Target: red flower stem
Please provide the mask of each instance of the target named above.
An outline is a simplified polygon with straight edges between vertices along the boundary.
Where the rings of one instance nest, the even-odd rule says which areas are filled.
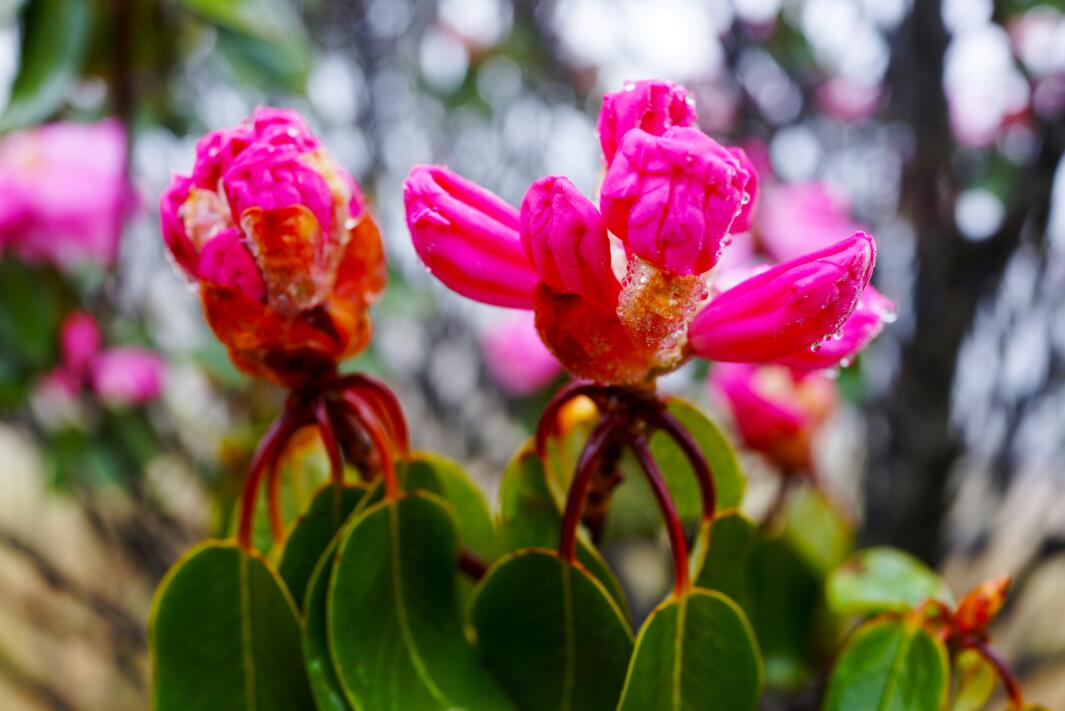
[[[644,434],[635,434],[629,438],[630,446],[645,473],[654,493],[664,518],[673,554],[675,578],[674,597],[685,594],[691,587],[687,546],[683,528],[672,498],[662,476],[661,472],[650,451]]]
[[[277,454],[272,460],[269,469],[267,484],[267,499],[272,538],[275,543],[280,543],[284,536],[284,524],[280,499],[281,463],[284,453],[284,447],[279,447]]]
[[[369,437],[378,455],[385,484],[385,497],[392,502],[399,498],[399,490],[394,461],[391,450],[391,443],[382,430],[382,427],[374,411],[357,393],[349,390],[343,393],[341,400]]]
[[[565,405],[577,397],[584,395],[591,396],[603,392],[603,386],[583,381],[573,381],[560,389],[551,399],[543,411],[538,424],[536,434],[536,450],[542,460],[546,457],[548,440],[557,430],[557,418],[560,411]]]
[[[342,457],[326,402],[324,397],[318,399],[314,407],[314,413],[319,433],[330,462],[331,480],[336,487],[342,487],[344,478]]]
[[[245,482],[241,500],[241,514],[237,537],[239,545],[248,552],[253,550],[252,531],[260,483],[267,467],[271,465],[288,440],[300,425],[301,414],[287,406],[275,420],[259,443],[253,456]]]
[[[467,548],[464,547],[460,550],[458,562],[458,568],[475,582],[479,581],[486,573],[488,569],[487,564],[479,557]]]
[[[579,459],[575,475],[570,485],[560,534],[559,557],[572,564],[575,560],[576,554],[576,535],[587,496],[590,482],[603,449],[617,432],[619,421],[614,415],[607,415],[600,420],[586,442]]]
[[[409,451],[409,434],[407,424],[399,401],[396,395],[383,381],[365,374],[351,374],[339,378],[332,387],[341,391],[353,389],[361,390],[366,394],[370,394],[376,409],[384,414],[395,444],[404,452]]]
[[[704,522],[713,520],[716,509],[716,490],[711,468],[701,449],[687,429],[671,414],[663,409],[659,409],[650,414],[648,418],[653,426],[669,435],[680,448],[688,460],[697,478],[700,489]]]
[[[986,642],[978,640],[964,642],[963,647],[974,649],[989,663],[994,667],[999,677],[1005,685],[1011,707],[1019,710],[1024,708],[1025,703],[1021,687],[1016,677],[1005,661],[994,652]]]

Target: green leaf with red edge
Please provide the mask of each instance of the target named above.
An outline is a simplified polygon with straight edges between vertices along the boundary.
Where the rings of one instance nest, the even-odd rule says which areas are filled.
[[[610,711],[617,705],[633,645],[629,624],[600,582],[580,567],[562,561],[554,551],[525,549],[504,558],[493,567],[476,587],[471,603],[471,617],[482,659],[521,709],[569,709],[573,711]]]
[[[327,634],[336,672],[349,703],[356,708],[442,709],[512,709],[513,705],[479,661],[476,652],[465,637],[456,589],[459,538],[453,512],[445,501],[427,493],[408,493],[395,500],[385,500],[354,517],[342,533],[329,584],[327,606]]]
[[[503,551],[511,552],[526,548],[557,549],[560,541],[562,514],[552,494],[541,461],[529,441],[522,447],[506,468],[500,488],[499,529]],[[627,619],[631,619],[628,602],[620,583],[596,549],[585,540],[583,536],[578,536],[577,559],[589,572],[599,580]]]
[[[677,597],[672,597],[655,609],[645,622],[638,636],[618,711],[645,711],[649,709],[698,709],[702,711],[747,711],[756,708],[762,682],[762,664],[754,634],[742,610],[732,601],[720,593],[695,588]]]
[[[332,484],[325,484],[316,494],[307,508],[297,519],[286,539],[278,567],[280,575],[293,597],[301,608],[311,575],[322,555],[350,515],[364,498],[369,488],[366,484],[358,483],[338,487]]]
[[[970,649],[961,651],[954,660],[953,673],[954,690],[950,711],[979,711],[984,708],[994,692],[998,682],[997,674],[994,668],[979,652]]]
[[[898,619],[879,619],[867,623],[855,631],[838,658],[829,680],[823,711],[939,711],[946,702],[949,674],[947,650],[941,641],[914,622]]]
[[[335,668],[328,641],[328,628],[327,613],[328,593],[338,539],[334,539],[328,545],[311,575],[304,601],[304,614],[301,625],[304,661],[318,711],[353,711],[345,695]]]
[[[876,547],[861,551],[833,572],[828,578],[827,593],[829,605],[839,614],[865,615],[886,612],[907,612],[931,597],[949,603],[953,602],[950,592],[942,579],[917,559],[902,551],[885,547]]]
[[[235,711],[286,711],[312,708],[311,690],[300,659],[300,635],[295,606],[279,577],[259,555],[246,553],[231,542],[211,541],[194,548],[175,564],[157,589],[149,622],[149,643],[153,666],[152,708],[158,711],[212,711],[222,708]]]

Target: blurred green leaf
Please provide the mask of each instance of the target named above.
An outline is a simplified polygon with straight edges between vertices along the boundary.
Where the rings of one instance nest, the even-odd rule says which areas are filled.
[[[762,684],[762,664],[754,634],[742,610],[732,600],[717,592],[694,589],[687,593],[668,600],[653,611],[646,621],[638,637],[618,711],[643,711],[662,708],[667,704],[674,709],[698,709],[702,711],[747,711],[755,708]]]
[[[11,359],[11,367],[23,371],[43,371],[58,362],[58,334],[64,311],[71,306],[72,299],[56,273],[49,269],[32,266],[6,255],[0,262],[0,342],[6,357]]]
[[[555,500],[549,490],[548,481],[539,457],[528,441],[506,468],[500,488],[499,524],[504,550],[510,552],[526,548],[538,548],[557,549],[560,541],[562,515]],[[627,619],[631,619],[627,598],[616,577],[594,547],[578,535],[577,559],[580,563],[601,582]]]
[[[232,543],[212,541],[193,549],[173,567],[157,590],[149,625],[153,672],[153,708],[157,711],[212,711],[225,708],[235,711],[285,711],[313,708],[310,690],[302,665],[292,663],[300,654],[300,638],[295,608],[279,577],[257,555],[249,555]]]
[[[980,711],[990,699],[995,689],[998,679],[995,669],[979,652],[970,649],[961,651],[954,660],[954,679],[955,691],[950,711]]]
[[[863,615],[884,612],[906,612],[930,597],[950,603],[952,599],[948,588],[941,578],[915,558],[899,550],[878,546],[862,551],[832,573],[828,580],[827,594],[829,605],[839,614]]]
[[[917,625],[900,620],[877,620],[865,624],[854,633],[838,660],[830,678],[823,711],[939,711],[945,702],[948,684],[948,656],[942,642]]]
[[[340,487],[327,483],[317,493],[306,510],[298,517],[285,542],[278,568],[279,573],[298,606],[303,607],[308,582],[315,566],[348,517],[364,497],[369,487],[363,484],[346,484]]]
[[[784,536],[809,565],[822,576],[827,575],[844,561],[853,549],[853,530],[850,523],[839,509],[821,492],[810,486],[800,486],[790,493],[784,511]]]
[[[21,12],[21,42],[18,70],[13,83],[8,104],[0,121],[0,130],[7,131],[39,122],[48,118],[60,107],[79,74],[91,28],[90,3],[85,0],[28,0]]]
[[[521,709],[569,709],[573,711],[612,711],[618,702],[632,648],[632,635],[627,621],[600,582],[580,568],[564,562],[552,551],[522,550],[494,565],[475,590],[472,602],[472,622],[477,632],[477,644],[483,660]]]
[[[711,531],[709,548],[695,582],[699,587],[722,592],[746,609],[751,599],[751,577],[750,572],[751,560],[760,538],[756,524],[740,512],[729,510],[720,513],[715,519]]]
[[[338,539],[334,538],[328,545],[311,574],[303,602],[304,614],[302,621],[303,655],[312,691],[318,711],[351,711],[352,707],[346,699],[334,666],[328,642],[327,606],[329,585],[332,578],[333,565]]]
[[[408,494],[395,501],[387,500],[357,515],[343,532],[330,584],[327,613],[329,640],[337,672],[349,701],[355,708],[450,709],[510,709],[514,707],[479,662],[474,650],[466,640],[456,594],[458,536],[454,517],[440,498],[427,494]]]

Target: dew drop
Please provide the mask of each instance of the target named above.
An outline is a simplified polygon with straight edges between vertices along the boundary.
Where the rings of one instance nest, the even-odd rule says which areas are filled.
[[[627,92],[633,91],[636,87],[636,83],[632,81],[628,81],[623,84],[623,90]]]
[[[746,205],[751,201],[751,197],[749,192],[743,191],[741,198],[741,205]]]
[[[816,341],[810,345],[810,351],[815,353],[821,350],[822,346],[822,341]]]

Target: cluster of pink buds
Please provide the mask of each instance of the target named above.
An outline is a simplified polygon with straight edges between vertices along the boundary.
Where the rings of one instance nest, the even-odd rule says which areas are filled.
[[[176,176],[160,202],[164,238],[174,258],[188,276],[198,282],[207,320],[241,370],[293,387],[332,374],[338,361],[365,348],[371,331],[368,308],[379,297],[386,280],[382,242],[356,182],[332,159],[295,111],[263,108],[236,128],[208,133],[197,144],[195,164],[191,176]]]
[[[876,252],[873,237],[859,231],[832,244],[752,275],[726,289],[714,268],[734,235],[748,231],[758,190],[758,176],[743,150],[723,147],[694,126],[696,113],[684,88],[661,81],[642,81],[605,96],[598,123],[606,170],[597,207],[562,176],[546,177],[531,184],[519,209],[442,166],[417,166],[410,172],[404,191],[407,219],[416,250],[430,270],[455,292],[485,303],[534,311],[540,336],[550,350],[573,375],[602,384],[646,386],[694,356],[725,362],[801,361],[824,368],[851,354],[842,347],[822,348],[838,331],[848,335],[858,325],[851,322],[872,273]],[[846,339],[846,344],[861,347],[860,339]]]

